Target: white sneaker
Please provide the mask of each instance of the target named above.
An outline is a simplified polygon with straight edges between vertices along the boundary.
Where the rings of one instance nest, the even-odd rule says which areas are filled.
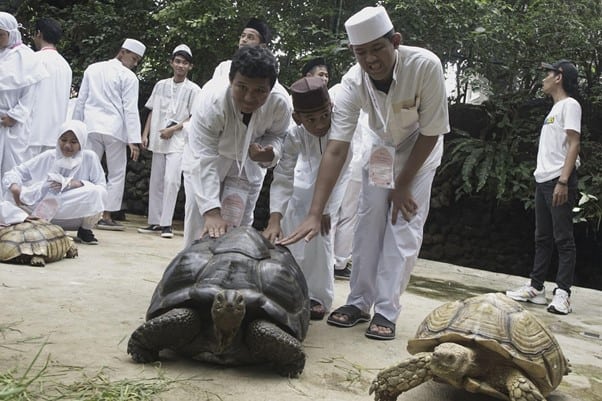
[[[566,315],[572,311],[570,304],[570,297],[567,291],[561,289],[557,287],[554,291],[553,301],[549,304],[547,310],[552,313]]]
[[[506,291],[506,295],[511,298],[517,301],[526,302],[530,302],[536,304],[543,305],[547,304],[545,293],[545,287],[541,290],[536,289],[530,285],[526,285],[516,290],[512,291],[513,290]]]

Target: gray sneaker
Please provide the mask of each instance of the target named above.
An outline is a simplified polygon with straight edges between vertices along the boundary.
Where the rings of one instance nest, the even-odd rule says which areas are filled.
[[[570,303],[570,297],[568,292],[559,288],[556,288],[553,293],[554,293],[553,300],[548,306],[547,310],[551,313],[565,315],[572,312],[572,309]]]
[[[540,305],[544,305],[547,304],[545,293],[545,287],[541,290],[536,289],[530,285],[526,285],[514,290],[506,291],[506,295],[512,299],[522,302],[529,302]]]
[[[125,228],[122,224],[118,223],[113,220],[109,220],[101,219],[97,224],[97,228],[102,230],[119,231],[123,231],[126,229]]]

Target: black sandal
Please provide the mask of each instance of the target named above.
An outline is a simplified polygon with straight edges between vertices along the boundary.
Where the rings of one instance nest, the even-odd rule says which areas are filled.
[[[353,305],[345,305],[338,308],[330,314],[327,320],[327,323],[334,326],[347,328],[352,327],[358,324],[358,323],[367,322],[370,320],[370,314],[362,312],[359,308]],[[335,314],[348,316],[348,318],[346,321],[342,321],[338,320],[333,317]]]
[[[368,328],[365,333],[365,336],[372,339],[383,340],[393,340],[395,337],[395,324],[387,319],[383,315],[376,313],[370,323]],[[382,334],[377,331],[372,331],[371,328],[374,325],[390,329],[391,333],[386,334]]]

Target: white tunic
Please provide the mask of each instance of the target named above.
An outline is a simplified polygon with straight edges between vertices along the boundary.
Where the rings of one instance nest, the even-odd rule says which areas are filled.
[[[17,122],[11,127],[0,126],[0,175],[22,162],[27,150],[31,124],[30,117],[34,102],[34,92],[35,84],[49,75],[42,64],[37,61],[32,50],[25,45],[21,44],[5,52],[0,62],[0,116],[8,115]]]
[[[277,212],[284,216],[282,220],[281,227],[285,235],[289,234],[302,222],[309,211],[313,195],[314,187],[322,155],[328,140],[328,134],[321,138],[310,134],[302,125],[293,125],[289,129],[285,139],[282,158],[274,170],[270,191],[270,213]],[[332,269],[334,262],[332,239],[333,239],[333,230],[327,236],[318,235],[307,243],[301,241],[288,246],[293,255],[303,271],[308,284],[310,298],[320,302],[328,311],[332,304],[334,293],[334,287]],[[343,173],[339,178],[330,198],[324,213],[334,217],[340,206],[350,173],[350,169],[344,168]]]
[[[141,143],[141,127],[138,109],[138,99],[139,83],[135,74],[116,59],[90,64],[85,71],[73,114],[73,118],[85,122],[88,127],[88,131],[111,136],[124,143]]]
[[[54,219],[66,220],[85,217],[99,213],[104,210],[103,200],[106,196],[106,184],[104,172],[97,156],[94,152],[84,149],[82,153],[83,159],[80,167],[74,175],[73,179],[80,180],[85,184],[81,187],[65,191],[59,194],[61,205]],[[3,187],[6,192],[14,182],[22,187],[33,186],[41,182],[46,182],[48,178],[48,173],[53,171],[56,155],[56,149],[50,149],[23,163],[5,174],[2,180]],[[12,196],[9,191],[5,196],[5,200],[12,200]],[[33,209],[41,199],[37,199],[32,205],[26,205]],[[97,192],[92,196],[86,196],[90,192]]]
[[[190,117],[192,108],[197,95],[200,91],[200,87],[196,84],[187,79],[180,83],[175,83],[173,78],[170,78],[161,80],[155,84],[150,97],[146,103],[145,107],[152,110],[149,137],[148,149],[157,153],[164,153],[183,152],[185,144],[185,134],[182,129],[175,133],[170,139],[166,140],[160,138],[159,130],[166,128],[166,124],[171,120],[178,122],[182,122]]]
[[[236,107],[232,98],[230,85],[223,85],[223,77],[208,82],[199,94],[199,101],[195,104],[192,117],[188,128],[188,144],[183,153],[183,172],[194,176],[194,184],[191,193],[187,193],[187,197],[194,197],[201,215],[209,210],[221,207],[220,196],[221,184],[231,167],[235,167],[240,176],[247,179],[251,187],[261,186],[265,173],[265,168],[275,165],[280,158],[282,144],[291,116],[291,108],[288,94],[278,85],[274,86],[265,103],[253,113],[248,126],[243,123],[243,115]],[[272,144],[275,156],[271,164],[263,166],[248,157],[248,148],[251,143],[258,143],[265,147]]]
[[[32,115],[31,131],[28,146],[43,146],[54,147],[59,135],[59,129],[61,125],[67,118],[67,111],[71,88],[72,78],[72,71],[66,60],[53,48],[44,48],[35,53],[36,58],[42,63],[51,76],[38,82],[35,87],[35,97]]]

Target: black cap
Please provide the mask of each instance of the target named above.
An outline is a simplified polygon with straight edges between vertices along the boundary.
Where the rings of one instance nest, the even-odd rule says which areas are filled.
[[[271,42],[272,36],[271,31],[268,25],[263,21],[257,18],[251,18],[244,27],[246,28],[250,28],[255,30],[261,35],[262,43],[268,44]]]
[[[301,70],[302,76],[306,76],[314,67],[322,65],[326,67],[329,73],[330,73],[330,69],[324,58],[320,57],[319,57],[312,59],[305,63]]]
[[[567,83],[572,84],[577,84],[578,77],[578,73],[576,68],[569,60],[563,59],[552,63],[548,63],[542,62],[541,67],[546,70],[554,71],[563,75],[563,79],[567,81]]]

